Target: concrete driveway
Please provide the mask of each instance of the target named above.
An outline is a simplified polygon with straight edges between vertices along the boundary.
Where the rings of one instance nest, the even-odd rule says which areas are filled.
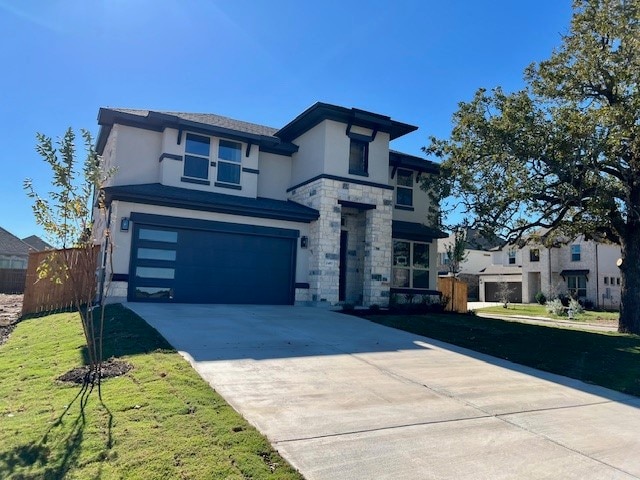
[[[316,308],[260,306],[126,304],[163,334],[229,403],[270,439],[275,448],[309,480],[324,479],[619,479],[640,478],[640,399],[514,364],[423,337],[383,327],[364,320]]]

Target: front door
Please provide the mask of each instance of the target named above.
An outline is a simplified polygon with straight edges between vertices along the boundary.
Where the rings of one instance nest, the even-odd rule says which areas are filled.
[[[339,275],[339,301],[345,301],[346,295],[347,262],[348,254],[348,231],[341,231],[340,240],[340,252]]]

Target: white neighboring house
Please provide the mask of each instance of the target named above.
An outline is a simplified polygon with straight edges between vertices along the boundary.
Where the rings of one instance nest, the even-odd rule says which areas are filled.
[[[343,302],[362,305],[387,305],[391,294],[436,295],[437,239],[445,234],[427,224],[431,197],[420,188],[420,180],[440,174],[438,165],[425,159],[390,150],[390,142],[418,128],[381,114],[317,102],[282,128],[273,128],[215,115],[109,108],[99,109],[97,149],[107,167],[117,168],[104,191],[112,234],[112,283],[106,301],[132,301],[217,303],[334,305]],[[102,267],[108,271],[111,263],[106,261]]]
[[[466,283],[468,288],[468,301],[479,301],[479,276],[482,271],[492,264],[492,254],[491,249],[496,247],[496,243],[489,241],[480,235],[478,231],[470,228],[466,230],[466,246],[465,251],[466,259],[459,266],[459,271],[457,277]],[[448,246],[454,244],[455,240],[454,233],[445,238],[438,239],[438,272],[439,276],[448,276],[450,271],[449,268],[449,261],[446,251]]]
[[[528,244],[521,248],[507,246],[500,251],[495,252],[494,264],[486,269],[481,275],[481,299],[487,301],[495,301],[496,283],[502,281],[511,282],[520,295],[514,293],[513,302],[534,303],[537,292],[543,292],[548,298],[560,294],[568,295],[572,294],[583,300],[589,301],[596,307],[611,309],[620,308],[621,278],[616,262],[621,256],[621,248],[617,245],[588,240],[581,236],[571,242],[548,248],[538,244]]]

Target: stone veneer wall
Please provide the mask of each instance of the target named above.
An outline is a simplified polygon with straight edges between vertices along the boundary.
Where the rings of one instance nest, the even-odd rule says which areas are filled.
[[[388,304],[389,296],[392,250],[392,206],[393,190],[324,178],[315,181],[291,191],[289,199],[320,211],[320,219],[310,224],[309,297],[311,302],[327,302],[332,305],[338,303],[340,240],[342,206],[337,201],[342,200],[373,205],[377,208],[366,211],[365,234],[363,305],[377,304],[384,305]]]

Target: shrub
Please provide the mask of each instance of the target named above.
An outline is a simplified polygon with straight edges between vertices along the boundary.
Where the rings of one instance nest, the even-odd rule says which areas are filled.
[[[561,316],[565,314],[564,306],[561,300],[559,299],[555,299],[553,300],[547,301],[545,305],[547,312],[548,312],[554,315]]]
[[[347,312],[353,312],[355,309],[355,305],[354,305],[350,303],[344,303],[342,306],[342,311]]]
[[[541,305],[545,305],[545,304],[547,300],[545,294],[541,292],[537,292],[534,298],[536,302]]]
[[[580,314],[584,313],[584,309],[583,307],[578,300],[572,299],[571,299],[569,303],[569,309],[573,311],[573,314]]]
[[[372,312],[379,312],[380,310],[380,306],[377,304],[372,304],[371,306],[370,304],[369,310]]]

